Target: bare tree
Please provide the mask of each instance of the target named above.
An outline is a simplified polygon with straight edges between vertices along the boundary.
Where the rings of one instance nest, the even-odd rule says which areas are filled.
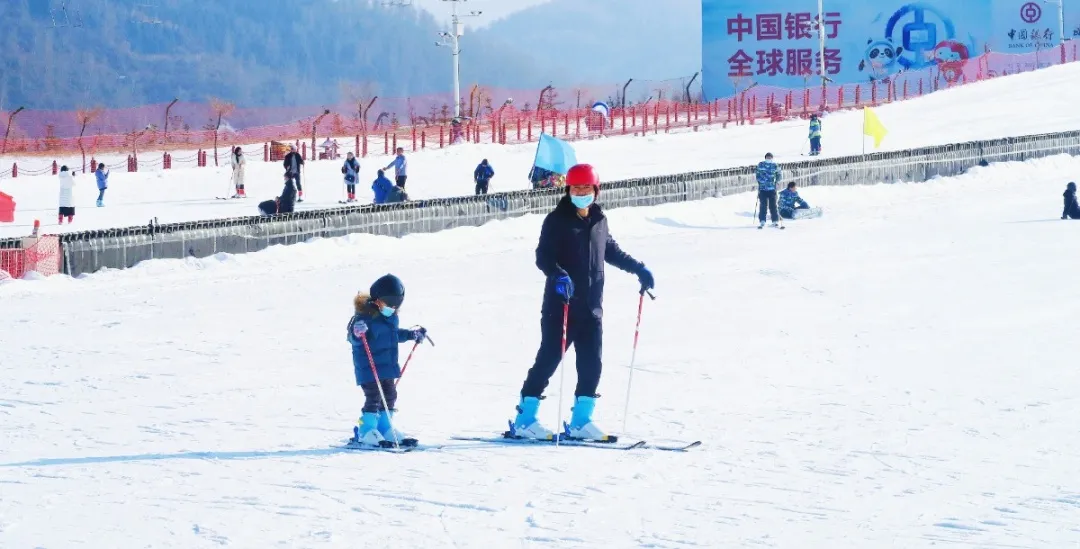
[[[215,166],[219,166],[218,147],[219,131],[221,124],[223,118],[231,114],[236,109],[235,105],[226,101],[216,98],[210,98],[209,102],[213,116],[206,129],[214,131],[214,150]]]
[[[378,83],[374,82],[360,82],[358,83],[346,82],[339,83],[341,96],[350,106],[354,108],[361,125],[362,130],[366,130],[366,114],[371,105],[377,97],[378,91]]]
[[[104,111],[103,107],[98,106],[93,108],[78,108],[75,113],[76,121],[80,126],[80,132],[78,142],[82,157],[82,170],[86,172],[86,155],[83,140],[87,127],[102,115]]]

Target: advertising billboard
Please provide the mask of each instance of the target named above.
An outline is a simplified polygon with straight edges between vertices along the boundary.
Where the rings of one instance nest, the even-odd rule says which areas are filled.
[[[1037,0],[930,0],[925,2],[846,0],[824,0],[820,27],[825,34],[824,67],[827,78],[838,84],[855,83],[886,79],[894,74],[958,62],[992,51],[1002,53],[1027,53],[1055,48],[1059,43],[1058,5]],[[702,41],[703,87],[707,99],[726,97],[753,84],[789,88],[820,85],[821,60],[817,0],[702,0]],[[1080,37],[1080,17],[1066,11],[1064,24],[1066,39]]]

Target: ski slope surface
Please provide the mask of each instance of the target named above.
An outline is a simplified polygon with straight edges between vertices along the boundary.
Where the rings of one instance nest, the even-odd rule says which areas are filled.
[[[634,277],[608,268],[605,319],[605,369],[595,421],[627,439],[704,441],[689,453],[495,445],[452,441],[449,436],[494,434],[505,428],[538,342],[542,276],[533,265],[540,215],[400,239],[355,235],[236,256],[145,262],[130,270],[0,284],[3,366],[0,370],[0,547],[419,547],[426,548],[969,547],[1066,548],[1080,545],[1080,406],[1075,317],[1080,296],[1076,275],[1079,222],[1059,221],[1063,184],[1080,169],[1080,159],[1062,156],[1022,163],[1000,164],[929,183],[804,189],[803,197],[827,210],[823,218],[789,222],[787,230],[756,230],[745,194],[691,203],[609,211],[613,236],[656,274],[658,300],[645,303],[626,434],[621,432],[637,301]],[[424,324],[438,345],[419,348],[400,385],[398,425],[426,443],[445,447],[403,455],[338,450],[363,405],[344,332],[354,293],[388,271],[400,275],[408,288],[401,325]],[[559,376],[555,374],[540,419],[554,427],[559,416]],[[562,416],[568,415],[575,372],[567,368]]]
[[[257,215],[257,202],[277,197],[283,188],[282,163],[262,163],[262,143],[247,146],[246,186],[250,199],[231,201],[214,198],[233,194],[226,146],[221,148],[221,167],[185,168],[179,162],[174,170],[127,173],[123,171],[124,158],[103,158],[111,166],[122,166],[112,172],[104,208],[96,208],[97,187],[92,174],[78,176],[74,193],[77,209],[75,225],[56,226],[59,186],[56,176],[22,177],[0,181],[0,191],[14,196],[18,204],[14,224],[0,224],[0,236],[22,236],[30,233],[34,219],[40,219],[48,233],[143,225],[155,218],[162,223]],[[1076,129],[1080,126],[1073,90],[1080,79],[1080,62],[975,83],[880,107],[876,111],[889,132],[880,150],[899,150],[925,146]],[[573,143],[580,161],[594,164],[605,181],[652,176],[755,164],[771,151],[782,162],[800,160],[807,149],[807,124],[804,120],[749,126],[707,126],[697,133],[682,130],[643,137],[618,136]],[[409,177],[406,188],[413,199],[469,195],[474,192],[472,172],[482,159],[488,158],[496,172],[490,192],[527,189],[527,175],[533,163],[536,143],[519,145],[468,144],[409,153]],[[344,197],[342,161],[308,161],[303,179],[306,202],[297,205],[299,210],[335,207]],[[862,111],[844,111],[823,117],[823,157],[860,154],[863,150]],[[361,203],[372,202],[371,182],[391,158],[376,156],[361,160],[362,169],[356,192]],[[40,160],[22,159],[19,166],[40,165]],[[0,169],[10,169],[10,157],[0,158]],[[73,167],[81,165],[81,159],[60,159]],[[194,153],[175,152],[174,157],[194,157]],[[342,138],[342,145],[352,145],[353,137]],[[153,153],[144,152],[142,159],[156,158]],[[872,151],[872,140],[868,140],[867,151]]]

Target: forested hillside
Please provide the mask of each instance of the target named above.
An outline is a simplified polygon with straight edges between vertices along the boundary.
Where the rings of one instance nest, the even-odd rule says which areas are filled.
[[[451,75],[449,51],[434,45],[440,27],[432,17],[411,7],[393,7],[371,0],[1,0],[0,69],[0,111],[24,106],[30,109],[71,109],[90,106],[111,108],[172,101],[199,102],[215,96],[242,106],[313,105],[342,100],[342,83],[366,83],[384,97],[450,92]],[[463,52],[462,81],[514,88],[539,88],[552,81],[547,62],[495,47],[481,36],[470,36]]]

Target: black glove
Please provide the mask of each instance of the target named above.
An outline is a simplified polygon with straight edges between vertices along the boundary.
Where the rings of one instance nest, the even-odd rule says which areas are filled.
[[[430,338],[427,337],[427,329],[423,327],[419,327],[411,330],[412,339],[416,342],[417,346],[425,341],[427,341],[434,345]]]

